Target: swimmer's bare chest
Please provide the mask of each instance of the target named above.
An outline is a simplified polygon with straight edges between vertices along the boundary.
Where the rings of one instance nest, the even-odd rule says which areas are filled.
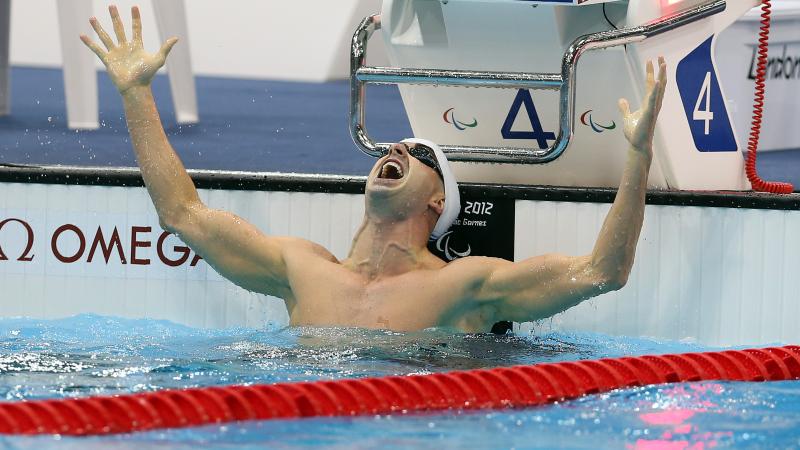
[[[289,308],[291,324],[297,326],[336,326],[359,327],[408,331],[438,326],[454,327],[466,331],[489,331],[486,324],[489,319],[481,308],[474,308],[464,304],[464,286],[440,269],[420,269],[389,277],[370,279],[334,261],[316,260],[303,262],[302,267],[290,267],[290,280],[293,297],[287,304]]]

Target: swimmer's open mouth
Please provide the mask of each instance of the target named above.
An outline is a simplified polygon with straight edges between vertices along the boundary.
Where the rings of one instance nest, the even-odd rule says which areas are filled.
[[[379,172],[377,178],[398,180],[403,178],[404,172],[402,166],[397,162],[393,160],[389,160],[384,163]]]

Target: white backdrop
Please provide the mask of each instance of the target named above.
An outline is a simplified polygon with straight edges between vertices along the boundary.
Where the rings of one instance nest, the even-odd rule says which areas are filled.
[[[320,81],[349,77],[349,45],[352,34],[359,21],[366,15],[380,12],[381,0],[298,0],[292,1],[260,0],[240,0],[233,2],[224,2],[217,0],[185,0],[189,33],[188,39],[195,74],[232,77],[283,79],[309,81]],[[55,0],[11,0],[11,38],[10,59],[12,65],[60,67],[62,58],[59,42]],[[109,32],[111,28],[107,8],[108,4],[118,4],[129,31],[130,7],[139,3],[142,14],[146,48],[152,51],[159,47],[161,39],[158,35],[151,0],[94,0],[95,13]],[[382,60],[382,44],[376,38],[370,48],[370,60],[379,65]],[[87,19],[84,25],[87,34],[94,35]],[[183,39],[182,45],[187,45],[187,39]]]
[[[775,150],[800,148],[800,127],[796,127],[797,113],[800,108],[800,0],[781,0],[776,2],[770,36],[769,67],[767,80],[764,118],[759,150]],[[719,74],[729,96],[728,101],[740,143],[744,146],[747,141],[751,127],[755,66],[757,36],[760,27],[759,16],[754,11],[721,34],[716,47]]]
[[[0,183],[0,287],[0,317],[19,316],[54,318],[83,313],[163,319],[198,327],[263,326],[267,323],[284,324],[289,319],[282,301],[243,290],[228,282],[202,261],[192,266],[193,252],[186,259],[174,236],[161,241],[156,214],[144,188],[103,187]],[[553,328],[675,340],[690,339],[709,345],[757,345],[800,341],[800,298],[800,233],[800,211],[648,205],[631,278],[623,289],[583,303],[535,326],[540,332]],[[363,195],[314,193],[217,190],[202,190],[199,194],[208,205],[238,213],[268,234],[298,236],[318,243],[343,259],[364,214]],[[516,201],[515,256],[517,260],[544,253],[585,254],[590,251],[610,204],[553,201]],[[96,246],[98,227],[108,250],[106,257],[101,242]],[[117,229],[119,246],[114,245],[113,230]],[[29,235],[19,220],[24,221],[30,228]]]

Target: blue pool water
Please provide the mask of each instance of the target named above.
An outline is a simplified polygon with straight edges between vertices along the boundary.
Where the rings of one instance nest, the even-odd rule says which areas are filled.
[[[588,333],[551,333],[521,337],[459,334],[444,330],[404,333],[331,328],[247,329],[202,330],[154,320],[133,320],[85,315],[62,320],[0,319],[0,398],[7,401],[148,391],[166,388],[244,383],[260,383],[435,372],[439,371],[640,354],[707,350],[695,344],[608,336]],[[1,448],[38,449],[46,448],[91,449],[95,448],[144,449],[223,448],[227,449],[328,447],[333,448],[620,448],[643,449],[774,448],[800,448],[800,382],[746,383],[703,382],[630,389],[532,409],[373,417],[251,422],[113,436],[84,438],[44,437],[0,437]]]

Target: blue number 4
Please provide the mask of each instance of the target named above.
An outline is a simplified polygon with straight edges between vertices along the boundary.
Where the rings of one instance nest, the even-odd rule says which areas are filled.
[[[536,140],[540,149],[545,149],[549,147],[547,141],[556,139],[555,133],[544,131],[529,90],[520,89],[517,94],[512,104],[509,112],[501,129],[501,134],[504,139],[525,139]],[[533,131],[513,131],[511,128],[520,110],[524,104]]]

